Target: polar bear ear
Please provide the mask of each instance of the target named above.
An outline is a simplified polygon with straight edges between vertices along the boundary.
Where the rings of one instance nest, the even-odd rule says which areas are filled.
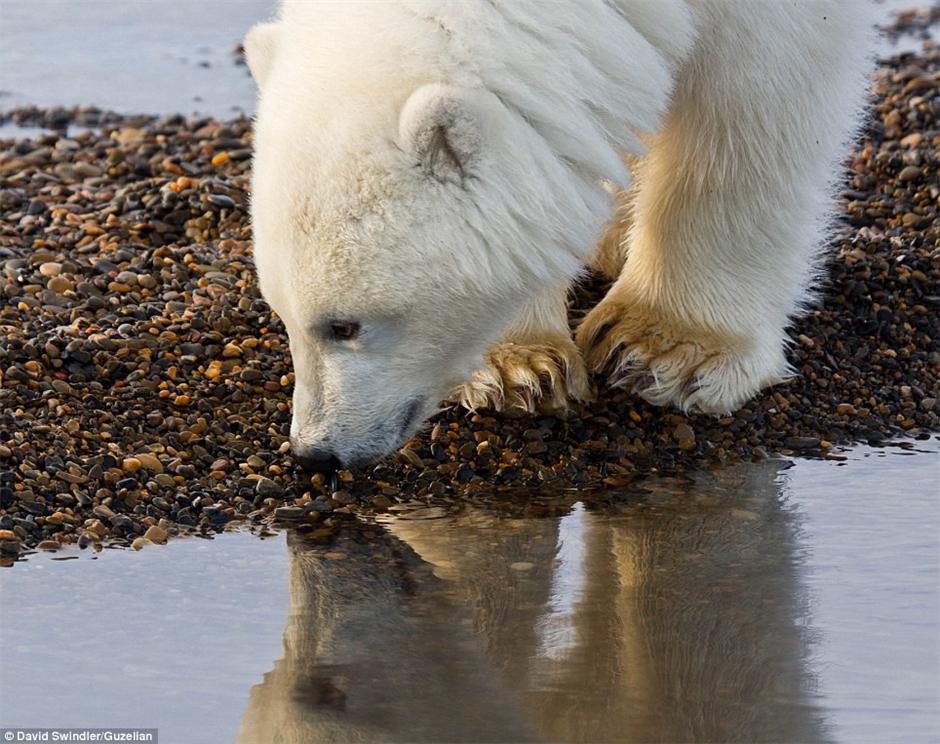
[[[421,166],[429,175],[442,182],[463,183],[464,179],[471,175],[480,158],[488,112],[480,94],[476,92],[439,84],[428,84],[415,90],[403,106],[399,120],[399,134],[401,146],[416,157]]]
[[[263,89],[266,80],[275,54],[280,33],[279,23],[271,22],[257,24],[250,29],[244,40],[243,45],[246,61],[250,71],[259,89]]]

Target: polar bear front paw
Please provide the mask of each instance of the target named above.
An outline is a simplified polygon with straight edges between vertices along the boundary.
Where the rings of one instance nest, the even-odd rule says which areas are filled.
[[[605,299],[588,314],[577,330],[576,341],[583,351],[588,366],[595,372],[607,376],[610,386],[627,388],[654,405],[673,405],[685,411],[695,410],[707,413],[724,414],[737,409],[761,389],[784,379],[787,367],[780,341],[763,347],[752,339],[693,331],[665,321],[655,313],[638,306]]]
[[[560,337],[549,342],[531,343],[504,342],[493,347],[483,356],[487,366],[474,372],[472,379],[457,389],[455,396],[460,403],[471,410],[488,408],[496,410],[519,409],[532,413],[542,410],[566,410],[571,401],[586,401],[593,397],[589,377],[579,350],[570,338]]]

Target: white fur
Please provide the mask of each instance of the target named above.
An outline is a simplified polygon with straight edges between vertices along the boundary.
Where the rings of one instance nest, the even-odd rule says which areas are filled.
[[[786,372],[783,351],[787,319],[805,297],[828,204],[828,191],[862,102],[871,28],[870,5],[856,0],[580,0],[576,1],[388,0],[353,2],[285,0],[277,22],[252,29],[245,43],[249,64],[260,86],[253,193],[256,257],[263,293],[288,326],[296,371],[294,436],[297,447],[325,447],[349,463],[386,453],[414,430],[418,420],[402,425],[411,404],[425,417],[448,391],[471,376],[486,349],[504,336],[518,346],[546,343],[561,348],[559,366],[581,364],[567,331],[563,290],[581,272],[613,211],[607,183],[630,196],[628,230],[618,241],[628,258],[620,279],[578,334],[589,362],[654,401],[717,411],[728,410]],[[491,355],[489,376],[497,388],[532,378],[532,370],[505,369],[534,355]],[[353,342],[333,343],[321,332],[328,319],[358,320],[363,335]]]

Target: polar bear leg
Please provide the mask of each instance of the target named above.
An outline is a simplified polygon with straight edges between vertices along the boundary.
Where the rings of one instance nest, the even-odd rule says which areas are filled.
[[[626,239],[632,219],[633,190],[618,189],[613,193],[614,209],[614,216],[605,229],[589,261],[590,268],[605,279],[612,281],[618,278],[622,271],[626,258]]]
[[[530,304],[508,330],[501,342],[489,349],[484,358],[486,365],[474,373],[472,379],[457,390],[455,396],[463,405],[472,410],[491,408],[496,410],[519,409],[529,412],[566,409],[572,400],[589,400],[592,396],[590,381],[580,352],[572,339],[567,316],[567,286],[547,290]]]
[[[784,352],[788,319],[806,298],[829,202],[829,190],[863,98],[870,28],[862,4],[834,1],[803,4],[720,2],[699,5],[700,40],[680,75],[671,109],[635,173],[637,193],[626,241],[627,261],[615,285],[579,327],[576,338],[590,368],[607,374],[613,384],[630,387],[651,402],[717,413],[736,409],[759,390],[788,374]]]

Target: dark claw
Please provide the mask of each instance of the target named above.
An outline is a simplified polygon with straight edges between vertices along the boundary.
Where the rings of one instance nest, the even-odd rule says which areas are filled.
[[[595,343],[604,337],[616,324],[616,320],[608,320],[598,326],[595,331],[591,336],[589,340],[593,343]]]
[[[701,378],[694,376],[683,386],[682,395],[684,398],[699,391],[701,387]]]
[[[656,382],[652,373],[648,370],[644,370],[635,375],[632,387],[633,392],[637,392],[649,387]]]

